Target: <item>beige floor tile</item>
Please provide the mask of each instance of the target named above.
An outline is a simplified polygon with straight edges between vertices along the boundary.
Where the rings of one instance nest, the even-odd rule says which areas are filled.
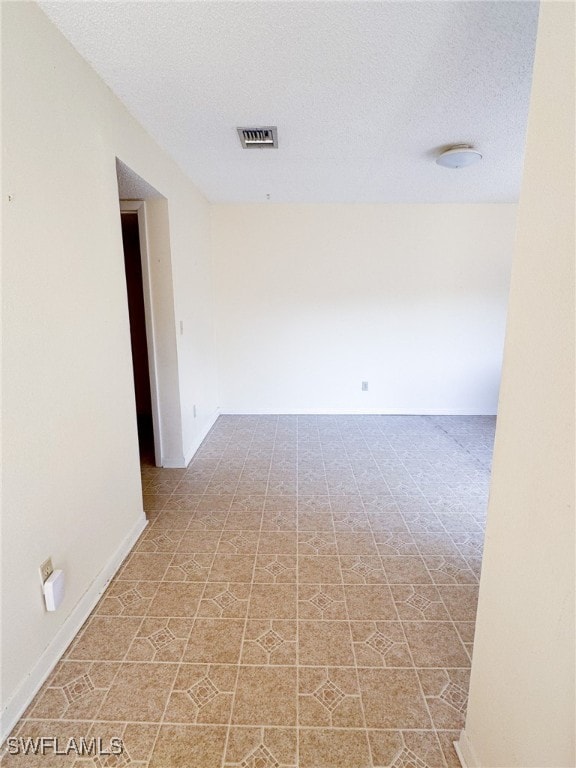
[[[416,667],[465,667],[469,666],[468,656],[459,636],[451,622],[403,622],[403,627]]]
[[[412,667],[413,665],[408,646],[400,622],[388,621],[351,621],[351,629],[357,666],[373,667]]]
[[[439,584],[475,584],[478,580],[469,567],[465,559],[461,557],[454,557],[442,556],[440,557],[425,557],[425,563],[434,583]]]
[[[217,549],[217,553],[242,554],[255,555],[258,549],[259,531],[224,530],[222,534]]]
[[[249,620],[246,624],[241,660],[241,664],[252,664],[261,666],[269,664],[278,665],[295,665],[297,660],[297,622],[293,620]]]
[[[184,530],[177,530],[166,528],[158,528],[150,527],[140,538],[135,547],[135,551],[140,552],[167,552],[174,553],[184,534]]]
[[[334,514],[340,514],[344,513],[350,515],[361,514],[365,512],[361,497],[357,494],[347,494],[344,496],[330,496],[330,508]]]
[[[316,621],[300,620],[299,625],[299,664],[306,665],[354,666],[354,661],[351,633],[349,623],[345,621]]]
[[[251,585],[246,583],[211,582],[206,584],[201,602],[198,611],[198,617],[207,618],[244,618],[247,614]]]
[[[224,768],[236,768],[240,766],[247,768],[296,768],[298,759],[297,754],[297,733],[295,728],[265,728],[233,726],[229,729],[228,741]]]
[[[297,517],[298,518],[298,531],[333,532],[334,530],[332,514],[328,512],[302,510],[299,508]]]
[[[72,768],[77,757],[73,754],[62,756],[54,753],[57,746],[67,745],[69,739],[75,739],[78,743],[82,737],[86,737],[90,727],[91,722],[71,721],[52,719],[44,720],[27,720],[22,723],[15,738],[24,740],[31,739],[37,739],[43,736],[56,739],[52,746],[46,747],[45,754],[39,754],[35,755],[29,754],[22,747],[22,742],[16,742],[15,749],[19,749],[19,754],[6,754],[3,758],[1,764],[3,768]]]
[[[334,584],[301,584],[298,588],[298,618],[303,619],[340,619],[344,620],[348,618],[344,592],[344,588],[340,585]]]
[[[393,730],[385,731],[371,730],[368,734],[374,766],[389,766],[411,768],[445,768],[441,749],[435,731],[409,731]],[[450,766],[450,768],[462,768],[459,766]]]
[[[233,697],[236,681],[237,669],[236,665],[209,665],[181,664],[163,717],[164,722],[201,724],[228,724],[230,717]]]
[[[228,516],[225,526],[225,530],[252,530],[259,531],[261,527],[263,514],[263,502],[262,497],[257,497],[261,500],[255,503],[254,497],[250,497],[252,500],[249,504],[248,501],[241,502],[234,502]],[[257,508],[252,510],[251,505]]]
[[[300,726],[352,728],[363,728],[363,716],[356,672],[354,667],[344,668],[299,667],[299,704],[298,717]]]
[[[349,555],[339,557],[343,580],[345,584],[378,584],[387,583],[387,579],[382,564],[380,557],[368,555]]]
[[[420,552],[415,542],[410,534],[402,532],[398,532],[377,530],[374,534],[374,537],[379,555],[384,556],[420,556]]]
[[[277,531],[281,532],[285,531],[290,532],[296,531],[297,527],[297,516],[295,511],[291,510],[267,510],[266,507],[262,517],[261,531]]]
[[[149,768],[220,768],[225,747],[226,735],[226,728],[222,726],[176,725],[162,725],[160,729],[150,763]]]
[[[374,556],[378,554],[374,538],[371,532],[360,532],[356,533],[350,532],[337,532],[336,536],[338,551],[341,556],[350,555],[370,555]]]
[[[297,588],[295,584],[259,584],[252,584],[248,613],[249,619],[297,619]]]
[[[178,664],[154,663],[124,663],[120,668],[101,706],[98,717],[103,720],[113,720],[147,722],[160,722],[178,669]]]
[[[298,557],[298,579],[300,583],[342,583],[342,576],[338,557],[334,556],[306,556]]]
[[[222,511],[209,511],[197,510],[189,516],[189,520],[187,528],[187,532],[198,531],[223,530],[229,513]]]
[[[451,617],[455,621],[474,622],[476,618],[478,594],[478,585],[438,585],[438,591]]]
[[[469,670],[461,669],[419,669],[417,671],[433,722],[435,728],[440,730],[451,729],[463,729],[468,698],[469,676]]]
[[[84,662],[60,661],[47,682],[41,689],[27,715],[31,718],[57,718],[69,720],[91,720],[95,718],[104,698],[110,687],[120,667],[120,663],[106,662]]]
[[[195,621],[189,637],[187,646],[184,653],[183,660],[188,662],[234,664],[239,661],[244,627],[244,619],[220,619],[200,618]]]
[[[437,589],[431,585],[392,584],[391,591],[400,619],[414,620],[446,621],[450,618]]]
[[[267,554],[265,555],[257,555],[255,564],[254,575],[254,583],[296,583],[297,579],[297,560],[296,556],[290,555],[283,555]]]
[[[438,732],[437,735],[444,758],[447,768],[461,768],[461,763],[454,747],[454,742],[458,741],[460,737],[460,731],[452,731],[448,730]]]
[[[325,530],[321,531],[300,531],[298,534],[298,555],[338,555],[335,535],[331,531]]]
[[[164,511],[182,511],[191,513],[195,511],[201,497],[197,494],[175,493],[168,497],[168,500],[164,507]]]
[[[346,584],[344,588],[346,603],[350,620],[393,620],[398,617],[388,584],[372,584],[366,585]]]
[[[296,726],[297,697],[297,690],[296,683],[297,675],[295,667],[255,666],[243,666],[239,668],[237,685],[232,715],[232,724],[239,725],[267,725]]]
[[[166,617],[186,617],[190,618],[195,616],[204,588],[203,584],[192,582],[165,582],[160,583],[147,611],[147,616]]]
[[[197,512],[208,512],[212,513],[217,512],[229,512],[232,503],[233,495],[231,494],[203,494],[199,499],[197,507]]]
[[[333,515],[334,528],[336,532],[370,532],[371,528],[369,518],[364,512],[345,511],[343,512],[335,512]]]
[[[152,600],[159,586],[159,582],[143,581],[131,581],[114,580],[110,585],[99,602],[94,612],[97,615],[120,616],[145,616]]]
[[[220,530],[206,531],[193,531],[188,530],[183,535],[177,547],[174,551],[181,553],[212,553],[216,552],[221,534]]]
[[[264,501],[266,490],[267,480],[263,479],[258,481],[239,483],[237,491],[233,498],[230,508],[230,512],[237,513],[242,517],[245,513],[255,513],[251,516],[246,514],[246,519],[258,519],[258,515],[264,511]]]
[[[105,767],[107,761],[109,765],[147,765],[160,727],[156,724],[152,724],[96,721],[92,724],[88,733],[88,738],[102,739],[103,746],[110,751],[112,746],[116,749],[120,746],[121,751],[117,758],[110,756],[101,758]],[[92,768],[91,763],[79,759],[73,768]],[[121,739],[121,745],[116,741]]]
[[[415,670],[406,669],[357,668],[367,727],[371,728],[392,729],[430,729],[432,726]]]
[[[148,618],[144,619],[126,655],[126,661],[154,661],[179,662],[183,655],[193,624],[193,619],[164,617],[166,618]]]
[[[299,735],[299,768],[371,768],[371,761],[366,730],[352,729],[337,729],[321,728],[317,729],[301,728]]]
[[[258,550],[258,555],[269,554],[296,555],[297,550],[297,536],[295,532],[283,531],[263,531],[260,535]]]
[[[122,580],[141,580],[160,581],[164,576],[172,558],[172,553],[146,553],[136,552],[130,556],[116,578]]]
[[[191,518],[192,512],[188,510],[174,509],[174,502],[173,497],[170,497],[162,513],[155,516],[149,527],[149,531],[159,532],[165,530],[177,530],[183,532],[187,530]]]
[[[389,511],[385,510],[381,512],[372,512],[370,505],[367,508],[367,515],[373,532],[377,541],[382,541],[382,538],[376,538],[377,533],[395,534],[398,536],[407,535],[409,536],[406,524],[401,514],[396,511],[396,504],[392,501],[387,499],[387,504],[389,501],[393,510]]]
[[[85,629],[76,641],[75,640],[66,655],[67,659],[98,660],[122,660],[127,652],[141,624],[141,619],[136,617],[116,617],[96,616],[90,619]]]
[[[144,480],[143,487],[146,492],[153,493],[166,493],[171,494],[181,482],[183,478],[168,474],[172,470],[167,470],[155,475],[149,476]]]
[[[331,513],[330,497],[326,494],[298,494],[298,515],[300,519],[301,515],[303,520],[307,520],[310,513]],[[330,517],[325,518],[329,530],[332,530]],[[312,528],[312,530],[321,530],[318,528]]]
[[[264,505],[264,511],[265,515],[271,512],[286,512],[293,513],[295,518],[295,512],[297,511],[298,505],[297,496],[285,494],[280,496],[266,495]]]
[[[425,565],[424,561],[421,557],[409,556],[382,556],[382,561],[387,578],[390,583],[417,584],[433,583]]]
[[[459,636],[470,654],[473,645],[475,629],[475,622],[453,621]]]
[[[413,535],[421,555],[426,558],[443,557],[460,557],[460,553],[450,537],[446,535],[446,531],[429,533],[425,532],[419,532]]]
[[[167,502],[170,498],[170,494],[153,494],[143,493],[143,506],[145,512],[157,512],[163,510]]]
[[[238,555],[220,554],[215,558],[209,574],[209,581],[252,582],[253,570],[255,562],[255,555]]]
[[[207,579],[214,559],[214,555],[209,553],[187,553],[181,554],[177,553],[174,556],[168,568],[164,577],[164,581],[184,582],[195,582],[204,583]]]

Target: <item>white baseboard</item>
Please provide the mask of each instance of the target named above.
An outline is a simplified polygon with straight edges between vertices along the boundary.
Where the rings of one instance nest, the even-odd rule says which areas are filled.
[[[91,584],[56,634],[17,691],[8,702],[0,717],[0,745],[4,742],[30,703],[82,626],[97,603],[105,589],[132,548],[148,522],[143,512],[136,523],[117,549],[112,557]]]
[[[465,730],[461,730],[459,741],[454,742],[454,747],[460,762],[463,768],[480,768],[480,764],[474,750],[471,745]]]
[[[418,409],[343,409],[339,410],[327,409],[284,409],[264,410],[257,408],[251,410],[235,409],[225,409],[221,410],[222,415],[383,415],[432,416],[497,416],[493,411],[488,412],[471,409],[430,409],[426,408]]]
[[[172,468],[184,468],[187,466],[185,457],[182,455],[175,457],[164,457],[162,460],[162,467],[167,469]]]

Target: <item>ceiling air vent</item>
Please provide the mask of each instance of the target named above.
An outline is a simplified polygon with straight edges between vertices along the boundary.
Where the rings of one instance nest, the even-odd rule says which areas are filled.
[[[268,127],[244,128],[237,128],[238,134],[243,148],[278,148],[277,135],[277,126],[266,126]]]

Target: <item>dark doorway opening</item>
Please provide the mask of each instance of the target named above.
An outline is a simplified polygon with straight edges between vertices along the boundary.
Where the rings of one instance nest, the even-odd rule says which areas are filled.
[[[143,280],[138,216],[137,212],[121,212],[121,218],[130,330],[139,444],[141,464],[155,465],[153,422],[152,417],[152,405],[150,381]]]

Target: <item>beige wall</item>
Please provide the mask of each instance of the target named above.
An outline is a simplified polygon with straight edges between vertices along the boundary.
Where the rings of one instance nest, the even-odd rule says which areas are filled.
[[[212,291],[209,250],[209,205],[170,159],[158,147],[33,3],[2,3],[3,87],[3,293],[4,307],[3,380],[2,643],[2,724],[3,734],[74,633],[104,583],[143,524],[126,295],[115,164],[116,156],[168,198],[169,234],[153,229],[167,203],[158,200],[151,205],[152,237],[169,243],[172,278],[176,316],[171,308],[175,352],[171,416],[182,437],[172,449],[181,457],[189,456],[213,420],[217,403],[212,324]],[[64,605],[50,615],[43,608],[38,566],[49,555],[66,572],[67,588]],[[175,326],[183,318],[185,335],[177,339]],[[197,404],[198,419],[192,420],[192,405]]]
[[[224,412],[313,413],[323,412],[426,413],[496,413],[516,206],[507,204],[463,205],[254,205],[213,205],[212,219],[217,288],[217,345],[221,378],[221,407]],[[368,380],[369,392],[361,392],[361,381]]]
[[[574,625],[575,585],[574,553],[575,533],[574,485],[575,475],[574,434],[574,270],[575,248],[574,223],[575,146],[574,141],[574,54],[575,4],[546,2],[541,5],[523,184],[519,208],[517,241],[514,256],[501,393],[467,721],[460,745],[469,768],[567,768],[576,765],[574,688],[575,629]]]

